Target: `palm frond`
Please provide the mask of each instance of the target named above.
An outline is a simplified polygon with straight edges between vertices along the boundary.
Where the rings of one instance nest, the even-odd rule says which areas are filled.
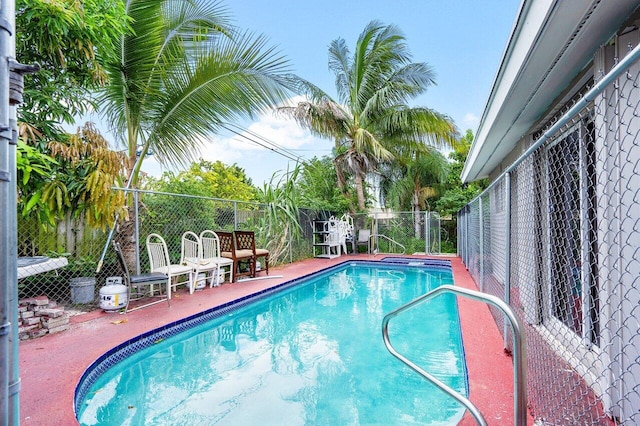
[[[457,130],[452,122],[450,118],[431,109],[422,107],[411,108],[402,106],[394,109],[387,109],[386,114],[378,120],[382,132],[390,138],[399,142],[406,141],[410,143],[416,141],[432,146],[440,148],[453,146],[458,136]]]
[[[348,101],[349,99],[351,85],[351,76],[352,63],[349,57],[350,53],[349,49],[346,44],[345,40],[340,38],[332,41],[329,47],[329,69],[334,72],[335,78],[335,84],[339,100],[344,103]]]
[[[329,100],[318,102],[299,102],[295,107],[281,107],[277,109],[278,113],[284,116],[295,119],[298,124],[304,128],[310,130],[312,134],[326,138],[341,138],[347,136],[347,130],[349,125],[350,119],[347,112],[338,104]]]
[[[195,63],[183,62],[179,68],[171,69],[166,78],[162,95],[157,97],[159,104],[152,108],[150,117],[154,125],[149,135],[150,144],[159,157],[166,160],[188,161],[196,151],[188,147],[199,147],[204,136],[218,130],[221,123],[251,117],[257,112],[270,110],[283,103],[290,95],[285,86],[289,70],[287,61],[274,48],[267,46],[265,37],[245,33],[229,39],[210,40],[207,48],[202,50]]]

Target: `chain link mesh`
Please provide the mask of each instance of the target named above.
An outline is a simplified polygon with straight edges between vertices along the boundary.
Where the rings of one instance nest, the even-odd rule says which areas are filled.
[[[442,243],[448,243],[450,247],[455,247],[455,239],[457,235],[453,232],[447,232],[447,223],[456,221],[443,219],[435,212],[399,212],[385,211],[362,214],[353,215],[356,239],[358,231],[363,229],[371,231],[372,252],[383,254],[403,254],[425,253],[426,249],[431,254],[442,253]]]
[[[256,246],[271,248],[270,266],[293,261],[312,256],[312,220],[319,214],[301,208],[299,222],[302,229],[300,239],[291,238],[288,233],[280,231],[287,225],[280,222],[269,227],[267,206],[261,204],[175,194],[160,193],[148,191],[129,191],[137,200],[138,209],[132,213],[131,229],[137,227],[137,237],[134,230],[132,235],[138,258],[139,272],[149,272],[149,264],[146,249],[146,237],[151,233],[160,234],[166,241],[171,261],[177,263],[180,259],[182,233],[189,230],[198,234],[205,229],[218,230],[230,230],[239,229],[256,231]],[[38,222],[21,219],[18,225],[18,248],[19,262],[32,262],[25,268],[18,268],[25,273],[19,279],[19,297],[23,299],[44,295],[58,304],[82,310],[95,309],[99,303],[99,290],[109,277],[122,276],[112,247],[108,245],[100,271],[96,273],[109,232],[89,230],[76,220],[60,221],[55,229],[45,229]],[[49,264],[41,262],[43,255],[51,259],[66,258],[69,265],[55,264],[56,269],[49,270]]]
[[[548,136],[529,156],[502,175],[480,196],[458,213],[460,254],[481,290],[506,300],[525,324],[528,371],[527,384],[530,409],[539,423],[557,425],[640,424],[640,288],[640,92],[638,88],[640,65],[636,62],[573,115],[560,118],[564,124],[555,132],[538,132]],[[492,311],[499,329],[505,333],[505,344],[511,341],[501,315]]]

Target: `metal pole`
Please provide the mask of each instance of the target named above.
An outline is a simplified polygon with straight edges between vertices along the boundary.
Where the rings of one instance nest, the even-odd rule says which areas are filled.
[[[510,280],[511,266],[510,261],[511,239],[511,202],[510,198],[511,190],[511,174],[506,172],[505,177],[505,256],[505,275],[504,298],[505,303],[510,304]],[[508,342],[507,335],[508,337],[508,328],[507,317],[504,320],[504,330],[503,334],[504,342],[504,347],[507,348]]]
[[[140,264],[140,256],[139,247],[140,243],[139,236],[139,200],[138,193],[135,189],[133,196],[134,202],[134,224],[135,242],[136,242],[135,246],[136,268],[136,274],[140,274],[141,269]]]
[[[482,197],[478,198],[479,208],[478,223],[479,221],[479,277],[480,281],[479,286],[480,291],[484,292],[484,233],[483,212],[483,208]]]
[[[429,212],[425,210],[425,254],[429,254],[429,234],[430,236]]]
[[[13,1],[2,2],[0,14],[0,412],[2,416],[0,421],[2,425],[8,425],[11,418],[10,411],[13,405],[10,401],[10,377],[12,377],[12,367],[9,360],[12,353],[11,344],[12,327],[16,326],[16,322],[12,323],[10,294],[13,286],[11,270],[17,270],[17,262],[9,245],[10,236],[16,232],[10,212],[16,208],[10,204],[11,181],[15,173],[10,168],[10,152],[9,145],[11,140],[9,94],[9,78],[10,74],[9,61],[12,56],[13,17],[14,9]]]

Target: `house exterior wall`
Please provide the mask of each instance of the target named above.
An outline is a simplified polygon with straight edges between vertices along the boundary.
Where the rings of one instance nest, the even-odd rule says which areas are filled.
[[[640,41],[639,22],[630,21],[621,28],[617,36],[594,53],[593,80],[585,90],[580,87],[569,91],[587,93],[587,98],[578,97],[570,101],[584,106],[571,114],[550,118],[547,129],[559,120],[563,124],[552,132],[543,132],[544,142],[524,159],[514,161],[534,137],[533,132],[523,137],[518,146],[491,174],[493,181],[489,189],[459,213],[459,227],[477,226],[459,231],[463,239],[461,255],[474,278],[484,291],[507,300],[514,311],[524,322],[527,342],[529,403],[537,420],[556,425],[593,424],[640,424],[640,229],[640,60],[632,61],[614,80],[602,87],[597,85]],[[551,105],[550,111],[566,111],[570,105]],[[502,315],[494,313],[497,327],[504,328]],[[505,341],[509,342],[509,330],[505,329]]]

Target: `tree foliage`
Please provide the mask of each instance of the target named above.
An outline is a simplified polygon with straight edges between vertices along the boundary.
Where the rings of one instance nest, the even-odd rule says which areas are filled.
[[[436,148],[431,147],[415,151],[411,150],[401,153],[396,153],[394,162],[389,163],[382,180],[382,185],[385,203],[386,207],[391,207],[397,210],[410,210],[416,212],[430,210],[429,200],[434,199],[441,194],[448,172],[448,164],[446,159]]]
[[[68,134],[63,125],[74,123],[75,118],[96,107],[91,94],[108,81],[100,60],[114,56],[118,36],[128,28],[123,2],[119,0],[16,0],[16,56],[19,61],[26,64],[38,63],[41,68],[39,72],[24,76],[23,104],[18,108],[19,133],[23,143],[19,143],[17,152],[18,184],[18,206],[23,218],[36,218],[42,224],[53,226],[59,220],[78,220],[95,228],[105,228],[113,222],[115,213],[120,212],[124,201],[122,195],[114,194],[111,189],[122,172],[122,157],[110,149],[108,143],[92,124],[87,124],[75,134]]]
[[[474,182],[463,184],[460,177],[462,173],[467,156],[474,138],[472,130],[467,130],[465,134],[454,146],[454,150],[449,155],[450,161],[450,167],[446,182],[446,190],[436,203],[436,210],[443,216],[450,216],[455,217],[458,211],[479,194],[488,186],[488,181],[485,179]]]
[[[328,156],[324,156],[320,158],[315,157],[301,165],[301,169],[297,181],[297,185],[299,196],[301,206],[333,212],[337,214],[349,211],[351,205],[355,199],[355,192],[350,193],[350,199],[347,199],[337,185],[337,176],[332,158]]]
[[[55,225],[55,221],[68,217],[82,220],[91,227],[104,229],[112,224],[116,215],[124,212],[124,193],[111,190],[123,173],[124,156],[110,149],[108,143],[91,123],[87,123],[83,128],[63,141],[51,141],[47,147],[50,155],[43,154],[38,150],[23,143],[19,143],[17,165],[19,182],[18,189],[18,207],[24,217],[36,217],[44,224]]]
[[[252,182],[243,169],[236,165],[228,166],[219,161],[212,162],[201,159],[186,170],[178,173],[166,172],[158,179],[151,178],[148,185],[151,189],[164,192],[187,194],[242,201],[258,201],[258,189],[253,186]]]
[[[113,124],[114,129],[126,147],[128,158],[127,168],[135,188],[142,161],[136,163],[138,150],[143,158],[150,151],[165,165],[184,166],[194,159],[207,136],[218,131],[220,124],[239,118],[245,118],[274,107],[288,97],[287,85],[291,78],[286,60],[268,45],[265,38],[236,30],[230,23],[228,11],[219,1],[203,0],[178,1],[172,0],[128,0],[126,11],[131,20],[132,32],[121,33],[117,58],[107,61],[105,67],[110,83],[101,94],[100,99],[106,121]]]
[[[408,106],[409,101],[426,91],[434,81],[434,74],[427,64],[413,62],[404,36],[397,27],[372,21],[365,28],[359,37],[352,54],[343,38],[335,39],[329,46],[329,69],[334,72],[338,99],[334,100],[317,87],[306,85],[308,101],[280,109],[283,113],[296,119],[300,125],[311,130],[314,134],[335,140],[336,147],[334,159],[339,187],[346,194],[346,174],[353,174],[359,210],[365,210],[365,175],[378,169],[379,162],[393,159],[392,147],[397,145],[412,146],[416,149],[432,146],[448,146],[454,142],[457,131],[449,118],[429,108]]]
[[[120,35],[129,29],[123,0],[16,0],[16,57],[22,63],[29,64],[38,63],[41,68],[39,72],[24,77],[24,101],[18,112],[21,134],[31,144],[37,144],[43,149],[51,140],[60,140],[65,132],[60,125],[74,123],[75,119],[96,107],[92,94],[109,81],[101,62],[114,56],[118,47],[116,43]]]

